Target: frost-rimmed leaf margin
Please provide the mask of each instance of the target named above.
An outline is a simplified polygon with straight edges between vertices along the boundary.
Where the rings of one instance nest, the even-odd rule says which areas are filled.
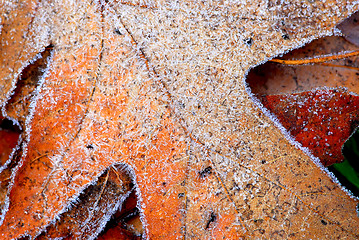
[[[75,194],[68,200],[63,209],[58,212],[56,216],[46,225],[41,228],[33,237],[27,234],[23,235],[19,237],[29,237],[30,239],[35,239],[47,230],[45,229],[51,225],[55,225],[57,221],[61,220],[61,216],[72,209],[80,201],[78,201],[81,194],[88,188],[95,185],[103,174],[108,171],[116,165],[120,165],[120,170],[126,172],[130,178],[134,188],[129,189],[116,203],[113,209],[106,209],[112,211],[106,211],[105,217],[103,218],[99,228],[87,239],[90,240],[96,239],[106,226],[107,224],[115,213],[122,208],[123,204],[128,197],[132,191],[135,191],[137,196],[137,207],[139,211],[141,222],[144,224],[145,221],[143,211],[141,207],[142,199],[139,189],[134,169],[129,165],[125,163],[118,162],[110,165],[102,171],[95,176],[92,181],[85,185]],[[142,239],[146,239],[146,231]]]
[[[42,54],[48,49],[49,55],[45,60],[48,64],[52,57],[53,53],[53,49],[48,47],[52,45],[49,45],[41,50],[29,61],[24,63],[19,69],[17,73],[14,75],[11,88],[7,95],[6,99],[1,107],[1,113],[4,118],[9,120],[13,123],[12,124],[18,127],[20,131],[24,131],[25,126],[22,126],[18,120],[8,115],[6,111],[6,108],[13,95],[14,95],[16,90],[18,86],[17,85],[21,79],[20,79],[22,75],[24,70],[31,65],[35,64],[36,62],[37,61],[43,58]],[[3,170],[7,168],[11,161],[16,151],[19,150],[20,146],[19,146],[23,139],[22,134],[20,134],[17,143],[16,147],[12,150],[12,152],[9,156],[8,160],[6,161],[4,165],[0,166],[0,174],[1,174]],[[45,69],[40,69],[41,73],[39,81],[45,73],[49,68],[47,63]],[[35,96],[37,96],[37,93],[35,89]]]
[[[268,117],[281,132],[288,141],[294,146],[299,149],[307,155],[320,169],[323,172],[347,194],[350,198],[354,199],[359,200],[359,197],[354,196],[351,191],[341,184],[334,174],[327,169],[320,161],[320,159],[312,154],[310,150],[306,147],[302,146],[302,144],[297,141],[280,122],[278,118],[271,111],[264,107],[260,100],[255,96],[246,80],[248,75],[251,70],[265,63],[274,58],[281,57],[287,53],[296,49],[300,48],[316,39],[324,37],[331,36],[338,34],[338,30],[335,28],[322,33],[317,36],[311,36],[311,38],[305,39],[301,41],[298,40],[294,42],[290,48],[284,51],[278,51],[274,53],[272,57],[267,58],[253,66],[249,67],[245,73],[242,81],[246,91],[249,96],[254,103],[256,107]]]
[[[41,51],[34,56],[30,61],[23,63],[21,67],[18,70],[16,74],[15,73],[11,82],[11,87],[7,94],[6,95],[6,100],[2,102],[1,109],[1,114],[6,118],[10,120],[22,130],[24,130],[19,122],[15,119],[7,115],[6,111],[6,107],[11,98],[14,94],[17,87],[16,84],[17,86],[18,81],[21,81],[20,78],[21,77],[23,72],[26,68],[27,67],[33,64],[38,60],[42,58],[42,57],[41,53],[45,51],[47,47],[44,47]],[[48,68],[47,67],[44,71],[45,74],[45,72]]]
[[[39,93],[43,85],[51,70],[53,60],[54,52],[55,51],[51,50],[47,61],[47,65],[43,72],[43,73],[38,81],[38,84],[34,91],[34,96],[31,101],[29,105],[29,115],[26,117],[25,124],[23,131],[25,136],[22,142],[22,154],[21,159],[15,168],[13,169],[10,177],[11,179],[10,183],[8,187],[7,194],[4,205],[0,211],[0,225],[2,225],[6,214],[8,210],[10,205],[9,194],[14,184],[14,181],[19,168],[23,165],[23,160],[27,154],[27,145],[30,140],[31,132],[31,123],[34,115],[37,102],[39,98]],[[21,73],[26,67],[34,62],[39,59],[39,54],[41,58],[41,52],[45,51],[46,47],[43,47],[40,52],[30,61],[24,64],[19,70],[17,75],[13,79],[13,86],[14,86],[10,92],[13,92],[15,89],[17,80]],[[0,173],[8,166],[11,161],[10,157],[1,169],[0,167]],[[20,147],[19,144],[19,140],[17,145],[10,156],[12,157],[15,151],[15,149]],[[4,117],[8,117],[7,116],[4,109],[6,105],[5,103],[2,108],[3,114],[5,113]],[[6,104],[10,100],[11,93],[5,102]],[[15,119],[9,118],[13,121]],[[16,121],[15,123],[20,124]]]

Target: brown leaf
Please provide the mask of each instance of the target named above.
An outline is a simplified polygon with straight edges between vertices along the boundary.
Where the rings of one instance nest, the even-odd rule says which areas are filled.
[[[96,237],[104,226],[102,226],[116,211],[122,204],[129,194],[132,186],[130,174],[120,166],[112,166],[103,173],[95,184],[87,187],[77,199],[69,207],[69,209],[59,216],[59,220],[57,220],[47,227],[36,239],[52,239],[56,238],[67,239],[87,239]]]
[[[338,29],[343,33],[346,39],[357,46],[359,46],[359,12],[356,12],[351,16],[338,25]]]
[[[141,239],[144,234],[143,226],[140,218],[138,206],[138,199],[136,195],[135,191],[132,191],[128,198],[125,201],[119,210],[114,214],[112,219],[108,223],[106,227],[103,232],[99,235],[98,240],[113,239]]]
[[[252,90],[265,106],[275,114],[286,129],[304,146],[310,149],[313,154],[320,159],[323,165],[327,166],[344,160],[341,150],[344,143],[351,135],[358,125],[357,98],[359,91],[358,78],[359,72],[359,57],[355,56],[327,63],[307,65],[294,65],[280,64],[269,62],[256,68],[249,73],[247,80]],[[282,59],[303,59],[315,56],[322,56],[332,52],[340,52],[357,50],[358,48],[341,37],[328,37],[316,40],[301,48],[286,54]]]
[[[311,64],[296,66],[286,65],[269,62],[261,65],[249,72],[247,80],[253,92],[258,95],[285,94],[289,94],[313,90],[314,89],[326,87],[331,88],[345,88],[354,93],[359,94],[358,76],[359,64],[359,57],[351,57],[345,59],[329,62],[332,66],[316,64]],[[358,50],[356,46],[348,42],[342,37],[332,36],[318,39],[300,48],[292,51],[282,57],[282,59],[303,59],[312,57],[351,51]]]
[[[212,3],[182,2],[177,3],[157,2],[139,3],[87,1],[77,3],[69,2],[28,2],[28,4],[6,2],[1,41],[2,60],[1,97],[4,107],[15,87],[18,76],[36,55],[52,44],[53,49],[33,96],[25,122],[25,140],[21,146],[19,159],[13,159],[14,166],[2,215],[1,235],[3,239],[11,239],[56,234],[51,225],[74,237],[99,232],[106,224],[90,220],[98,228],[90,233],[78,231],[78,225],[71,226],[66,219],[74,219],[69,205],[84,195],[108,202],[108,195],[98,194],[108,186],[101,182],[103,172],[116,164],[126,167],[132,175],[145,237],[154,239],[197,238],[205,239],[274,238],[358,238],[359,223],[355,208],[358,202],[341,189],[333,179],[315,165],[307,154],[295,146],[270,118],[252,100],[243,80],[249,68],[267,59],[332,31],[335,24],[357,9],[356,5],[317,1],[309,3],[304,7],[302,3],[250,2],[233,4],[225,2]],[[80,215],[87,217],[91,206],[84,203],[75,207],[84,210]],[[86,192],[90,185],[95,186],[94,195]],[[102,206],[101,212],[112,210]],[[121,189],[119,182],[113,190]],[[16,27],[20,33],[10,30]]]

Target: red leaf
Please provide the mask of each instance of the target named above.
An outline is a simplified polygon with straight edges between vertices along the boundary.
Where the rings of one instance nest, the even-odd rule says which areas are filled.
[[[350,136],[357,125],[359,120],[359,96],[353,95],[346,91],[338,89],[334,90],[316,90],[287,95],[268,95],[263,97],[262,103],[275,114],[286,129],[304,146],[310,149],[314,155],[320,158],[321,162],[326,166],[342,161],[344,158],[341,152],[341,148],[345,142]]]

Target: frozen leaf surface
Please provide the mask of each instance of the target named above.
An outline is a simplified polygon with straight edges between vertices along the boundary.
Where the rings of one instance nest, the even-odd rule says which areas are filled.
[[[315,156],[319,158],[324,166],[328,166],[340,162],[344,160],[341,150],[344,143],[351,135],[357,126],[359,121],[359,97],[351,94],[343,90],[338,89],[336,90],[317,90],[289,95],[267,95],[262,98],[263,105],[276,115],[283,125],[295,138],[299,142],[305,147],[309,148]]]
[[[344,143],[351,135],[358,125],[358,99],[359,87],[358,82],[359,58],[356,56],[334,61],[316,64],[298,65],[280,64],[272,62],[268,62],[255,68],[248,73],[247,81],[254,94],[259,98],[263,105],[276,115],[285,128],[304,146],[308,148],[326,166],[342,161],[344,157],[341,153],[341,149]],[[336,53],[351,52],[357,50],[357,46],[348,42],[342,37],[331,36],[315,40],[300,49],[294,50],[283,56],[282,60],[298,60],[316,57]]]
[[[110,166],[99,178],[94,185],[91,185],[86,189],[83,192],[75,202],[71,204],[69,209],[58,217],[59,219],[47,227],[36,239],[59,239],[64,238],[71,239],[92,239],[97,236],[104,226],[103,226],[122,204],[129,194],[133,186],[129,172],[128,172],[120,166]]]
[[[97,239],[99,240],[118,239],[131,239],[136,240],[142,239],[144,232],[143,226],[140,219],[139,214],[139,209],[137,205],[138,200],[135,191],[132,191],[130,195],[122,205],[120,209],[114,214],[111,220],[107,223],[106,227]]]
[[[25,121],[25,138],[12,160],[15,166],[11,171],[11,183],[7,188],[7,196],[3,204],[0,232],[3,239],[14,239],[26,236],[35,238],[47,233],[51,235],[53,226],[71,231],[71,236],[80,236],[83,232],[66,224],[66,219],[74,218],[70,207],[84,195],[92,196],[87,189],[108,189],[102,176],[105,170],[119,164],[129,171],[137,196],[145,237],[155,239],[196,238],[206,239],[271,238],[343,238],[354,239],[358,237],[359,222],[355,208],[358,201],[351,197],[294,142],[254,101],[246,86],[244,78],[250,67],[321,36],[332,34],[336,24],[358,8],[354,1],[317,1],[304,4],[300,1],[214,2],[140,2],[100,1],[68,2],[54,1],[50,3],[31,1],[16,3],[7,0],[0,8],[3,13],[1,37],[1,101],[4,114],[21,72],[51,45],[52,53],[32,95]],[[118,202],[120,198],[115,191],[99,198],[100,213],[113,210],[106,204],[111,193],[115,198],[111,204]],[[107,216],[99,223],[93,222],[97,229],[88,234],[96,233],[106,225]],[[88,212],[92,207],[79,204],[78,208]],[[118,181],[116,189],[126,189],[124,182],[121,188]]]

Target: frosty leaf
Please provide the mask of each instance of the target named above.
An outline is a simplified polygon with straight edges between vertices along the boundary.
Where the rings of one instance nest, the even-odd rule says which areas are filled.
[[[299,142],[305,147],[309,148],[315,156],[319,158],[324,166],[328,166],[340,162],[344,160],[341,150],[343,145],[353,132],[358,125],[359,119],[359,97],[339,89],[337,90],[319,90],[287,95],[267,95],[262,98],[263,105],[276,115],[283,125],[295,138]]]
[[[329,62],[308,65],[291,65],[268,62],[250,71],[247,80],[252,90],[265,106],[275,114],[286,129],[304,146],[309,148],[314,155],[320,159],[323,164],[327,166],[337,162],[341,162],[344,158],[341,153],[342,146],[358,125],[358,110],[357,95],[359,91],[358,79],[359,69],[359,56],[352,56],[347,58]],[[282,57],[284,61],[294,59],[300,61],[307,58],[314,59],[322,59],[319,57],[332,52],[347,52],[351,53],[358,48],[341,37],[327,37],[316,40],[301,48],[294,50]],[[312,56],[320,56],[315,58]],[[315,89],[323,89],[318,91]]]
[[[2,142],[0,151],[2,155],[0,171],[1,193],[0,204],[3,211],[7,206],[6,193],[11,183],[11,175],[21,157],[22,153],[21,145],[25,143],[23,142],[24,136],[23,131],[25,128],[25,120],[29,113],[29,107],[34,98],[39,81],[46,70],[51,54],[51,47],[48,47],[42,52],[36,55],[34,59],[23,69],[16,80],[16,87],[7,103],[2,110],[3,114],[7,117],[2,117],[1,124],[2,128],[1,132],[2,138]]]
[[[122,204],[127,197],[130,191],[133,186],[130,174],[120,166],[112,166],[103,173],[95,184],[90,186],[71,204],[69,209],[61,215],[39,235],[36,239],[52,239],[56,238],[87,239],[94,239],[103,228],[109,219]]]
[[[358,238],[359,224],[355,208],[358,202],[341,189],[336,182],[314,163],[307,153],[296,145],[265,112],[253,101],[244,81],[245,75],[250,67],[321,36],[331,34],[335,25],[359,7],[353,2],[310,1],[304,6],[302,2],[202,2],[154,2],[86,1],[79,3],[53,1],[24,4],[7,1],[2,10],[7,13],[2,31],[2,53],[3,85],[1,99],[5,106],[16,84],[20,72],[47,46],[53,45],[52,55],[34,93],[25,122],[25,140],[12,160],[16,165],[10,177],[12,184],[8,191],[0,231],[2,239],[13,239],[25,236],[33,238],[41,234],[53,234],[47,227],[61,219],[76,199],[80,200],[84,189],[97,183],[99,176],[112,165],[120,164],[130,171],[138,199],[138,207],[144,229],[144,237],[155,239],[196,238],[204,239],[275,238]],[[77,236],[83,232],[65,224],[64,229],[72,229],[71,236]],[[18,27],[21,34],[15,36],[11,31],[18,22],[23,24]],[[91,207],[79,204],[85,213]]]
[[[25,119],[29,114],[30,106],[31,102],[36,94],[36,87],[38,86],[41,79],[47,70],[51,55],[52,46],[47,46],[45,50],[37,54],[30,64],[25,67],[20,74],[16,82],[16,86],[13,92],[4,109],[7,117],[12,119],[16,121],[20,125],[22,129],[25,129]]]
[[[1,68],[0,77],[1,81],[0,88],[1,97],[0,106],[3,106],[15,86],[15,83],[24,67],[39,53],[41,49],[48,45],[46,42],[48,38],[49,25],[44,23],[52,16],[45,11],[45,9],[39,10],[38,8],[39,2],[28,0],[20,3],[16,3],[12,1],[3,1],[0,6],[1,18],[1,32],[0,47],[2,56],[1,59]]]
[[[325,64],[311,64],[296,66],[286,65],[270,62],[265,63],[250,71],[247,80],[253,92],[257,95],[286,94],[301,92],[325,87],[332,88],[345,88],[354,93],[359,94],[358,73],[359,75],[359,57],[351,57],[343,59],[329,62]],[[301,48],[293,50],[282,57],[281,59],[302,59],[310,57],[334,54],[344,52],[351,52],[359,49],[358,47],[348,42],[342,37],[332,36],[318,39]]]
[[[139,210],[137,205],[138,201],[135,191],[132,191],[129,196],[118,211],[114,214],[112,218],[108,223],[106,227],[97,239],[99,240],[118,239],[131,239],[135,240],[143,238],[144,231],[139,214]]]

